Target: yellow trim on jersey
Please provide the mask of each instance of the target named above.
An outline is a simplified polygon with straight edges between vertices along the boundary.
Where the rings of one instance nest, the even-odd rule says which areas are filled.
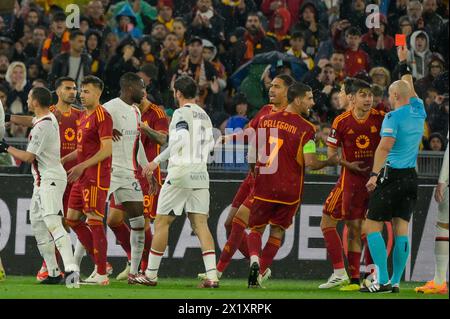
[[[254,195],[254,199],[256,199],[267,202],[283,204],[288,205],[293,205],[299,202],[301,200],[299,199],[293,202],[286,202],[275,200],[266,199],[261,197],[255,196]]]

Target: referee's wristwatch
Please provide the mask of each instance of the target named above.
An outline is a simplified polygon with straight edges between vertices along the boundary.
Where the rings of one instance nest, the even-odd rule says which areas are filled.
[[[379,173],[376,173],[372,171],[370,174],[370,177],[378,177],[379,175]]]

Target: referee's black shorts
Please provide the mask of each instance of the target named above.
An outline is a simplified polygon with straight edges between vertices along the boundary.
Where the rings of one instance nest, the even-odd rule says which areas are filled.
[[[382,170],[377,182],[377,186],[373,193],[371,194],[369,202],[367,218],[376,221],[390,221],[394,218],[401,218],[404,220],[409,222],[417,201],[418,185],[418,181],[417,174],[414,168],[400,169],[387,168],[387,172],[386,173]],[[387,178],[382,178],[384,174]]]

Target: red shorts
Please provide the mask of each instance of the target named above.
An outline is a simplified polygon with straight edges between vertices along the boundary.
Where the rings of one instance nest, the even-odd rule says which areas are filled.
[[[95,185],[84,184],[78,181],[73,184],[70,194],[69,203],[69,208],[86,213],[93,212],[101,217],[105,217],[105,209],[107,198],[108,190],[99,188]]]
[[[63,203],[64,217],[67,217],[67,213],[69,205],[69,202],[71,190],[73,186],[73,183],[68,183],[65,190],[63,197]]]
[[[366,183],[362,181],[356,182],[352,182],[348,181],[343,186],[341,182],[338,182],[327,198],[324,206],[323,213],[330,216],[334,219],[339,220],[352,220],[365,219],[366,213],[368,208],[369,196],[365,186]]]
[[[249,209],[251,209],[254,202],[254,189],[252,189],[251,193],[247,196],[242,204],[244,206],[248,208]]]
[[[258,228],[264,226],[268,224],[280,226],[281,228],[286,229],[292,225],[293,219],[297,212],[298,211],[299,203],[291,205],[284,204],[264,201],[257,199],[256,198],[251,206],[251,210],[249,220],[249,228]]]
[[[254,185],[255,181],[253,175],[249,174],[248,174],[244,181],[241,184],[234,198],[231,206],[234,208],[239,208],[244,202],[247,198],[252,192]]]

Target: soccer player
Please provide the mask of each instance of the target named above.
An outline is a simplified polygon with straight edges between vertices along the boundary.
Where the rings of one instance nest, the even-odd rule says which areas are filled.
[[[415,288],[415,291],[419,293],[430,294],[448,294],[448,289],[446,279],[449,257],[449,187],[449,146],[447,145],[437,187],[435,191],[435,199],[438,203],[437,229],[435,243],[435,272],[434,279],[426,283],[424,286]]]
[[[417,174],[415,169],[420,145],[422,139],[426,114],[423,101],[417,97],[413,84],[411,73],[406,63],[408,50],[402,45],[398,50],[400,80],[393,82],[389,88],[389,101],[394,110],[388,113],[383,121],[381,133],[381,140],[375,153],[373,168],[366,186],[369,192],[373,192],[370,197],[367,218],[363,226],[363,232],[367,234],[367,239],[371,255],[377,268],[376,280],[366,287],[361,288],[361,292],[375,293],[382,292],[391,292],[398,293],[400,281],[408,258],[410,249],[408,237],[409,222],[417,200],[418,184]],[[381,233],[384,222],[392,220],[395,238],[395,242],[393,250],[393,274],[390,280],[388,275],[386,246]]]
[[[111,184],[109,194],[111,201],[108,224],[127,253],[130,263],[130,271],[128,275],[128,284],[140,284],[145,285],[150,284],[144,274],[139,274],[139,267],[143,253],[145,236],[144,230],[145,224],[143,201],[143,196],[138,177],[138,166],[145,167],[148,163],[141,139],[139,126],[141,119],[140,112],[135,104],[139,104],[144,96],[145,85],[143,81],[137,74],[129,72],[121,76],[120,80],[121,96],[104,104],[104,107],[112,117],[113,125],[113,132],[117,132],[112,145],[112,165]],[[129,219],[131,232],[123,221],[125,212]]]
[[[230,211],[225,224],[228,239],[221,254],[217,267],[218,275],[219,279],[232,260],[232,258],[238,248],[246,258],[249,258],[247,243],[247,235],[246,230],[250,213],[251,203],[251,195],[254,185],[254,176],[253,172],[249,172],[247,176],[241,185],[233,200]],[[295,82],[291,76],[287,75],[279,75],[272,80],[269,92],[270,104],[263,106],[261,109],[250,122],[248,128],[243,132],[249,136],[249,140],[253,140],[260,120],[266,115],[284,110],[288,104],[287,92],[289,87]],[[265,281],[271,274],[270,268],[263,275]],[[206,274],[199,274],[199,279],[204,279]],[[232,136],[225,136],[225,140],[230,140]]]
[[[373,162],[374,154],[380,140],[380,132],[384,114],[372,109],[373,97],[370,84],[360,79],[353,79],[351,84],[349,110],[335,118],[327,141],[329,158],[338,153],[338,148],[342,150],[343,159],[339,162],[342,167],[341,174],[335,186],[327,198],[324,207],[321,223],[321,227],[326,245],[328,254],[331,258],[334,271],[326,283],[319,286],[321,290],[346,285],[340,289],[344,291],[360,290],[360,263],[362,246],[361,239],[361,228],[367,210],[369,195],[365,188]],[[344,267],[343,246],[336,228],[341,219],[345,223],[348,229],[348,252],[347,256],[350,275],[350,280]],[[371,264],[370,255],[366,248],[366,264]]]
[[[214,145],[211,120],[205,111],[195,103],[198,88],[194,80],[188,76],[181,76],[174,82],[174,97],[179,107],[174,113],[169,129],[169,140],[168,147],[147,166],[144,170],[145,175],[152,174],[162,161],[169,159],[168,172],[165,182],[161,189],[157,209],[157,215],[155,221],[155,231],[152,243],[146,275],[153,285],[157,285],[157,277],[160,263],[167,245],[169,228],[173,221],[185,211],[191,223],[193,231],[199,239],[201,245],[203,260],[206,270],[207,277],[199,287],[206,288],[217,288],[219,284],[216,268],[215,244],[207,223],[210,199],[209,190],[209,175],[207,171],[207,164],[208,156]]]
[[[265,116],[259,121],[258,130],[258,142],[264,137],[264,143],[258,147],[258,155],[255,170],[255,184],[253,192],[251,210],[248,224],[251,230],[248,240],[250,259],[250,271],[248,281],[249,287],[260,287],[261,278],[266,269],[270,266],[281,245],[286,229],[290,227],[298,210],[303,193],[304,173],[306,167],[315,170],[334,165],[338,162],[337,156],[321,161],[317,160],[315,145],[315,128],[313,124],[304,119],[301,115],[307,115],[314,104],[312,89],[308,86],[301,83],[296,83],[288,88],[288,100],[289,104],[284,111],[273,113]],[[261,254],[262,235],[268,224],[270,224],[270,237]],[[266,155],[268,149],[270,154],[265,160],[262,155]]]
[[[148,100],[146,92],[144,90],[144,97],[139,105],[139,109],[141,113],[141,121],[140,125],[141,131],[141,141],[145,151],[147,159],[152,159],[160,154],[160,147],[167,142],[168,130],[168,120],[163,110],[158,106],[152,103]],[[151,194],[150,189],[150,185],[146,177],[142,176],[142,169],[139,165],[137,175],[144,197],[145,237],[144,248],[141,261],[141,272],[144,273],[148,265],[148,255],[151,248],[152,234],[150,224],[155,219],[156,213],[157,202],[162,181],[159,166],[153,173],[153,177],[157,185],[155,194]],[[130,231],[128,227],[116,213],[115,219],[115,223],[118,224],[123,238],[121,243],[122,247],[129,247],[129,238],[126,243],[126,239],[130,237]],[[118,280],[123,280],[128,279],[128,275],[130,271],[130,262],[127,262],[126,268],[115,278]],[[130,250],[126,250],[128,255]],[[109,224],[110,228],[113,225]]]
[[[6,273],[4,267],[2,263],[1,256],[0,258],[0,281],[2,281],[6,279]],[[1,107],[1,103],[0,101],[0,105]]]
[[[74,231],[90,256],[95,260],[96,268],[92,274],[83,282],[88,284],[108,285],[109,281],[106,270],[107,241],[103,221],[108,190],[110,185],[111,174],[112,130],[113,123],[110,114],[99,104],[104,85],[102,80],[94,76],[87,76],[82,80],[81,91],[81,103],[86,110],[81,117],[77,132],[77,150],[65,156],[61,161],[65,163],[77,159],[77,164],[69,170],[68,181],[74,183],[70,194],[69,205],[66,222]],[[87,216],[87,224],[82,219],[83,215]]]
[[[71,273],[79,273],[79,267],[75,265],[72,248],[69,236],[64,228],[61,217],[63,216],[63,204],[62,200],[67,182],[67,175],[60,161],[60,139],[57,119],[49,110],[52,100],[51,92],[45,88],[35,88],[30,91],[27,102],[30,109],[35,115],[32,129],[29,136],[29,143],[26,151],[19,150],[8,145],[4,142],[0,142],[0,153],[7,152],[17,159],[32,164],[32,171],[34,179],[34,187],[30,210],[30,221],[39,250],[46,263],[49,272],[48,277],[40,283],[45,284],[59,284],[62,278],[55,255],[55,245],[63,260],[66,276]]]
[[[56,80],[55,85],[58,98],[57,104],[50,107],[50,111],[54,114],[59,124],[60,146],[61,158],[67,155],[76,149],[77,142],[76,137],[77,127],[83,111],[73,106],[76,100],[77,88],[74,80],[69,77],[61,77]],[[8,118],[11,122],[28,127],[32,127],[32,122],[33,118],[29,116],[10,115]],[[81,243],[77,240],[74,256],[76,264],[80,267],[81,261],[84,254],[85,250]],[[64,217],[67,216],[68,203],[70,192],[72,187],[72,183],[68,183],[63,197]],[[48,275],[48,271],[44,260],[42,265],[36,277],[38,281],[44,280]],[[66,171],[76,165],[76,161],[65,163],[64,167]],[[69,229],[65,223],[65,219],[62,220],[67,232]]]

